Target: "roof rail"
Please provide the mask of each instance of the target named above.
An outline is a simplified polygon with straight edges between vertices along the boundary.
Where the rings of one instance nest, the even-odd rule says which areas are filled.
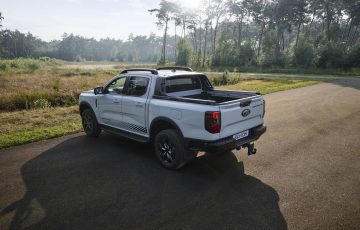
[[[150,72],[155,75],[159,74],[158,73],[158,71],[154,69],[144,68],[130,68],[132,69],[127,69],[123,70],[120,74],[124,74],[130,72],[141,72],[143,71]]]
[[[160,67],[156,69],[159,70],[171,70],[175,72],[176,70],[180,70],[192,72],[193,70],[191,68],[187,67],[171,66],[167,66],[169,67]]]

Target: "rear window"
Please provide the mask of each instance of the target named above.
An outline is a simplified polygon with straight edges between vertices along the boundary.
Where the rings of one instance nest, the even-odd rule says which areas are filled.
[[[177,77],[166,79],[166,83],[165,84],[167,93],[171,93],[175,92],[192,90],[201,89],[201,87],[200,78],[197,76],[180,76],[182,77]]]

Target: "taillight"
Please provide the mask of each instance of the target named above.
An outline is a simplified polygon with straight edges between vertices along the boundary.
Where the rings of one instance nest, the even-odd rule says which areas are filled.
[[[205,115],[205,128],[208,132],[213,133],[219,133],[221,129],[221,112],[217,111],[215,112],[206,112]]]
[[[266,104],[264,99],[263,102],[263,118],[265,114],[265,106]]]

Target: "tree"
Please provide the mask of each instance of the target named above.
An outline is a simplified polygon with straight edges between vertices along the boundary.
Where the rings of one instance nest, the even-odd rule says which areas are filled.
[[[219,25],[221,17],[223,17],[225,12],[226,12],[226,5],[224,1],[220,0],[213,0],[213,14],[215,22],[214,33],[212,43],[213,41],[212,48],[212,52],[214,53],[216,49],[216,42],[218,30]]]
[[[147,10],[151,13],[156,13],[157,20],[158,18],[157,24],[160,28],[164,27],[163,46],[162,51],[162,55],[160,60],[160,64],[165,64],[166,60],[166,41],[168,28],[169,22],[172,18],[174,13],[177,12],[178,8],[177,4],[169,1],[163,0],[161,0],[160,4],[160,8],[156,9],[153,9]]]
[[[243,4],[245,3],[243,1],[235,0],[231,0],[228,2],[229,12],[230,14],[235,16],[236,23],[238,24],[238,33],[236,42],[237,44],[237,48],[240,49],[242,40],[242,31],[243,21],[246,14],[246,9]]]
[[[317,66],[321,68],[339,68],[343,67],[344,61],[344,50],[333,42],[331,41],[324,40],[323,42],[324,42],[319,49],[319,53],[318,55],[319,57],[317,62]]]
[[[178,54],[176,61],[176,65],[185,66],[190,66],[191,62],[192,50],[191,44],[187,39],[183,39],[177,44]]]
[[[1,11],[0,14],[0,29],[2,26],[2,21],[4,18],[2,15]]]
[[[348,68],[357,67],[359,68],[360,66],[360,41],[358,41],[356,45],[351,49],[349,51],[346,57],[345,62],[345,66],[348,70]]]
[[[295,65],[295,66],[304,67],[309,67],[313,65],[314,57],[314,52],[313,47],[308,41],[305,37],[301,37],[294,48],[293,61]]]
[[[296,38],[295,47],[297,47],[299,39],[300,32],[301,26],[304,23],[308,21],[307,15],[309,12],[308,4],[309,6],[308,0],[295,0],[293,4],[294,4],[293,7],[294,13],[293,22],[296,26],[297,24],[297,29]]]
[[[4,56],[5,51],[3,47],[1,45],[0,47],[0,57]],[[2,20],[5,18],[1,16],[3,15],[2,14],[0,11],[0,30],[2,26]],[[0,31],[1,35],[0,36],[0,44],[2,44],[2,31]]]
[[[203,55],[202,60],[202,67],[205,67],[205,63],[207,50],[208,32],[209,27],[211,23],[213,16],[211,9],[211,1],[209,0],[207,1],[203,1],[203,5],[204,7],[202,13],[203,13],[205,17],[204,22],[204,27],[205,31],[204,38]],[[201,34],[201,30],[200,28],[200,32]]]
[[[273,13],[273,9],[271,7],[271,3],[267,0],[246,0],[245,4],[248,8],[250,10],[250,14],[253,18],[254,22],[258,25],[258,29],[257,44],[258,42],[257,56],[259,57],[261,51],[263,35],[267,26],[269,25],[270,21],[271,14]]]
[[[360,24],[360,2],[357,0],[345,0],[344,3],[344,10],[347,14],[349,16],[348,19],[349,24],[346,38],[345,42],[345,46],[347,47],[353,43],[354,45],[356,42],[357,29]],[[355,26],[355,31],[354,33],[355,38],[354,40],[356,41],[352,42],[350,41],[351,36],[350,36],[352,31],[354,28]]]

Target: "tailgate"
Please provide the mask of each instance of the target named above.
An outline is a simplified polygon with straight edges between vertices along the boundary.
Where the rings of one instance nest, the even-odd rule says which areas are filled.
[[[221,118],[221,128],[220,137],[222,138],[230,136],[257,126],[263,124],[263,97],[260,95],[255,96],[234,101],[227,102],[223,104],[220,104]]]

